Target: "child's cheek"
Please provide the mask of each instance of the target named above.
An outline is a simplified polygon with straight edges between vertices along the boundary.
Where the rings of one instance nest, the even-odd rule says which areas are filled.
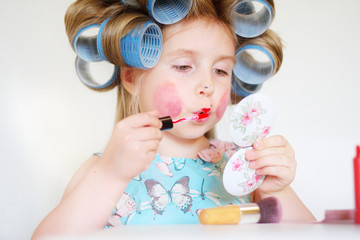
[[[225,92],[223,96],[221,98],[219,102],[219,104],[216,110],[216,117],[219,119],[221,119],[228,105],[230,98],[230,92],[228,91],[226,92]]]
[[[154,104],[156,109],[160,111],[160,116],[171,116],[172,118],[180,114],[182,109],[182,103],[179,96],[175,86],[173,84],[167,83],[166,84],[159,86],[156,90],[154,94]]]

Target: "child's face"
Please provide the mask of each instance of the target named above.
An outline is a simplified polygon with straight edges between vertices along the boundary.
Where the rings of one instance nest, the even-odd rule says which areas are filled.
[[[209,117],[201,120],[178,123],[174,127],[171,132],[185,138],[192,138],[200,136],[212,128],[221,119],[228,104],[230,96],[231,77],[232,69],[234,64],[235,44],[229,30],[220,24],[205,20],[193,20],[171,25],[164,30],[164,40],[161,57],[158,63],[153,69],[146,71],[144,80],[141,85],[139,95],[140,108],[141,112],[156,109],[160,110],[160,116],[171,116],[173,120],[185,117],[192,116],[197,113],[201,112],[203,108],[211,108]]]

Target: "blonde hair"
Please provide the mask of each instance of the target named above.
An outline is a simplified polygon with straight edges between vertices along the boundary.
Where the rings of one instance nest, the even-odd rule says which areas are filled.
[[[146,9],[147,0],[137,0],[141,7],[138,9],[121,4],[119,0],[78,0],[70,5],[65,15],[65,23],[67,35],[72,46],[74,37],[79,30],[87,26],[94,24],[100,24],[107,19],[109,19],[103,31],[102,44],[105,55],[109,62],[118,66],[127,66],[121,55],[121,50],[119,46],[120,39],[130,32],[131,28],[137,24],[144,22],[150,19]],[[190,11],[184,19],[185,20],[200,18],[205,18],[216,22],[228,28],[233,37],[236,44],[237,48],[250,43],[260,45],[266,48],[272,55],[275,62],[275,69],[274,74],[278,71],[281,65],[283,56],[281,40],[277,34],[269,29],[264,33],[257,37],[248,39],[237,37],[233,28],[229,14],[231,8],[238,1],[234,0],[192,0]],[[115,82],[106,88],[99,91],[109,90],[117,86],[118,88],[118,98],[116,114],[116,122],[128,116],[139,112],[138,102],[135,94],[131,94],[123,87],[119,74]],[[239,102],[242,98],[231,92],[231,104]],[[273,11],[274,16],[275,9],[273,0],[267,0]],[[138,78],[144,77],[141,71],[134,70]],[[158,24],[162,30],[168,28],[164,25]],[[140,79],[139,84],[142,84]]]

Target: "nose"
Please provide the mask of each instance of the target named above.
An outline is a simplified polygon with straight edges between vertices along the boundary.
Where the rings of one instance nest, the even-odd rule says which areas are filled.
[[[203,95],[207,96],[211,94],[213,91],[213,86],[206,84],[207,85],[203,85],[203,87],[201,87],[199,91],[199,95]]]
[[[204,74],[200,76],[201,80],[200,79],[197,91],[198,95],[203,96],[208,96],[212,94],[214,90],[214,83],[211,77],[211,74]]]

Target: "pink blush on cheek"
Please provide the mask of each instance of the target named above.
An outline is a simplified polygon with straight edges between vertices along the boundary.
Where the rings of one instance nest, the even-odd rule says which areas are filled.
[[[176,89],[174,85],[167,83],[157,88],[154,94],[154,104],[156,109],[160,111],[160,116],[171,116],[172,118],[180,114],[182,109],[182,103],[179,97]]]
[[[228,90],[221,98],[219,102],[219,104],[216,110],[216,117],[219,119],[221,119],[223,115],[224,114],[229,102],[230,98],[230,93]]]

